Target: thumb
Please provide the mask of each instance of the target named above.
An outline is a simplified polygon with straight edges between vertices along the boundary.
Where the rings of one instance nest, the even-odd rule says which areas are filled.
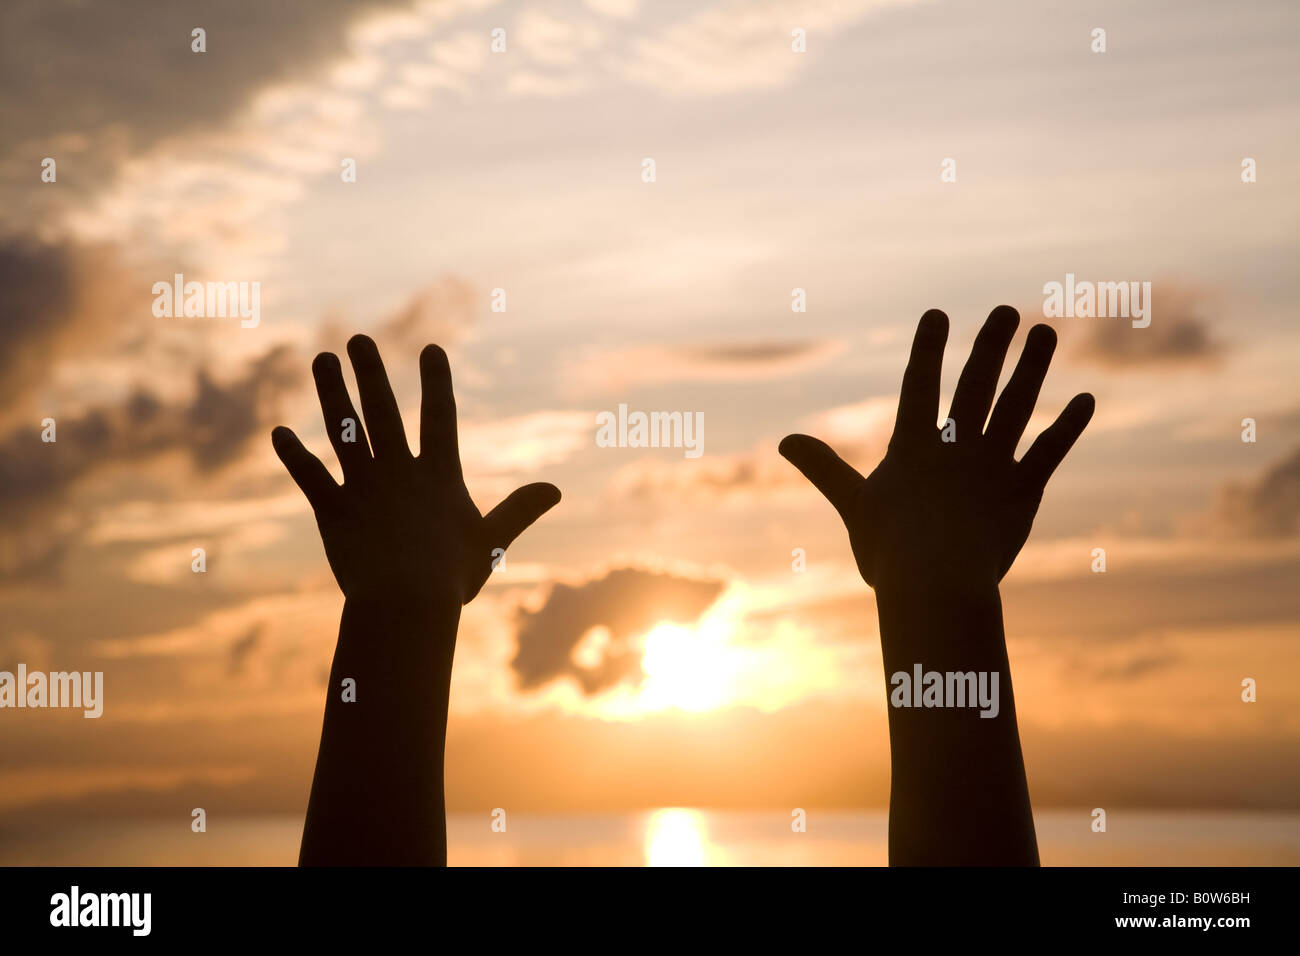
[[[779,446],[780,453],[798,469],[827,499],[843,515],[852,493],[864,480],[860,473],[837,455],[826,443],[807,435],[793,434],[783,439]]]
[[[515,490],[484,517],[492,546],[506,548],[528,527],[560,501],[561,493],[557,487],[548,483],[540,482],[526,485]]]

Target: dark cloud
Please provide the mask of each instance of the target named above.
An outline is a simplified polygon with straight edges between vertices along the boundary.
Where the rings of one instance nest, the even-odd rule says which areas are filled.
[[[216,382],[205,369],[197,372],[195,396],[188,404],[169,405],[150,391],[139,389],[122,405],[97,407],[77,416],[55,419],[56,442],[43,443],[39,427],[17,428],[0,441],[0,516],[10,517],[46,499],[56,498],[77,480],[99,468],[139,462],[169,451],[184,450],[199,468],[217,468],[232,460],[249,439],[271,423],[279,396],[295,384],[301,374],[288,346],[280,346],[250,364],[240,377],[225,383]]]
[[[1296,448],[1289,456],[1267,468],[1263,475],[1253,484],[1228,484],[1219,491],[1217,514],[1221,528],[1231,534],[1264,539],[1273,539],[1294,536],[1300,529],[1300,448]]]
[[[794,375],[825,363],[843,350],[844,342],[837,339],[772,340],[768,339],[738,339],[730,341],[712,341],[663,344],[645,342],[615,349],[581,348],[569,361],[568,376],[580,391],[590,390],[608,393],[622,392],[631,387],[672,382],[701,382],[713,384],[728,381],[759,381]]]
[[[1221,356],[1223,347],[1209,331],[1210,324],[1223,321],[1211,296],[1202,290],[1167,284],[1153,285],[1150,298],[1151,322],[1147,328],[1134,328],[1129,320],[1113,318],[1082,318],[1065,321],[1087,323],[1085,337],[1075,353],[1083,361],[1115,368],[1194,365],[1216,360]]]
[[[240,377],[220,383],[202,368],[196,374],[195,392],[189,403],[169,404],[147,389],[138,389],[123,403],[92,408],[76,416],[55,417],[56,442],[43,442],[39,426],[19,427],[0,440],[0,578],[18,575],[45,562],[67,542],[54,531],[53,519],[77,482],[109,467],[139,465],[168,452],[181,451],[201,470],[215,470],[235,459],[253,437],[262,437],[278,413],[279,399],[301,379],[301,370],[289,346],[280,346],[249,364]]]
[[[287,346],[279,346],[252,362],[241,377],[227,384],[218,383],[203,369],[197,374],[197,391],[193,402],[180,416],[180,428],[189,430],[167,435],[174,445],[187,448],[197,466],[204,468],[217,468],[233,460],[250,439],[260,436],[278,415],[280,397],[290,391],[302,378],[302,370],[292,350]],[[172,424],[163,417],[165,431]]]
[[[245,671],[251,657],[263,643],[265,628],[264,624],[259,623],[248,630],[245,635],[233,642],[229,649],[228,673],[232,676],[239,676]]]
[[[34,388],[49,379],[53,363],[70,354],[87,354],[109,339],[124,333],[130,306],[148,302],[137,285],[133,299],[130,278],[111,247],[42,242],[20,237],[0,237],[0,324],[5,330],[4,348],[0,350],[0,409],[10,410]]]
[[[1145,676],[1165,670],[1185,661],[1181,655],[1171,650],[1140,650],[1126,655],[1117,660],[1094,661],[1095,651],[1093,655],[1071,654],[1063,666],[1063,672],[1073,678],[1088,679],[1101,683],[1121,683],[1134,681]]]
[[[577,586],[556,583],[544,605],[537,611],[520,610],[517,621],[518,651],[512,663],[522,689],[536,688],[559,676],[573,677],[588,696],[624,680],[637,680],[640,676],[640,655],[630,641],[662,622],[689,624],[698,618],[720,595],[725,585],[722,581],[694,579],[633,568],[618,568],[599,578]],[[609,629],[609,642],[597,667],[583,667],[572,661],[572,653],[584,634],[599,625]]]
[[[827,349],[828,343],[818,340],[801,340],[797,341],[759,341],[728,344],[689,346],[675,350],[684,357],[710,363],[741,366],[759,366],[818,355]]]
[[[59,187],[30,191],[42,201],[58,199],[61,193],[102,189],[122,160],[166,138],[224,122],[266,85],[306,77],[346,53],[347,24],[370,11],[409,6],[407,0],[204,0],[182,3],[158,0],[102,4],[65,0],[8,0],[0,6],[0,124],[8,148],[0,158],[36,182],[42,157],[52,154],[60,163]],[[207,30],[207,53],[191,51],[191,31],[197,26]]]
[[[1027,638],[1053,640],[1079,639],[1113,646],[1141,640],[1154,633],[1190,630],[1245,628],[1292,623],[1300,618],[1300,591],[1294,584],[1300,577],[1300,559],[1288,556],[1265,562],[1224,563],[1217,567],[1134,567],[1121,573],[1091,574],[1058,580],[1018,580],[1014,569],[1000,587],[1009,632]],[[1150,649],[1151,656],[1159,656],[1161,648]]]

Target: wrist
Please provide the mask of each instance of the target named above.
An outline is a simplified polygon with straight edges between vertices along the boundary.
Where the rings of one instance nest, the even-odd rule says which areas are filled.
[[[446,612],[450,608],[458,614],[463,604],[462,596],[456,586],[442,582],[428,582],[417,584],[392,581],[349,588],[344,592],[345,606],[366,610],[384,618],[395,613],[413,614]]]
[[[996,585],[977,587],[968,582],[958,583],[940,579],[937,583],[922,586],[915,582],[875,589],[883,657],[888,668],[921,663],[927,666],[975,666],[988,668],[1005,666],[1006,653],[1000,597]]]
[[[450,672],[461,607],[454,595],[425,589],[417,593],[396,590],[382,595],[365,591],[349,593],[345,598],[336,656],[341,654],[370,669],[392,669],[391,680],[400,681],[404,672],[413,680],[422,680],[431,673],[438,675]]]
[[[926,615],[943,614],[958,615],[966,613],[985,614],[992,612],[1001,613],[1000,591],[997,582],[934,576],[924,578],[916,577],[877,582],[873,587],[879,608],[894,607],[905,608],[910,612]]]

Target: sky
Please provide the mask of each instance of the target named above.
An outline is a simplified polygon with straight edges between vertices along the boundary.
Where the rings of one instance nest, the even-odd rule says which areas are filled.
[[[1043,310],[1047,282],[1151,282],[1151,325],[1114,317],[1052,317],[1062,340],[1027,441],[1080,390],[1097,396],[1096,417],[1049,487],[1029,542],[1002,587],[1022,739],[1035,807],[1300,809],[1300,390],[1296,389],[1300,139],[1300,9],[1290,3],[636,2],[147,2],[108,6],[15,0],[0,14],[0,669],[103,671],[104,716],[56,710],[0,710],[0,824],[123,816],[300,814],[305,808],[341,603],[307,506],[270,449],[271,427],[290,425],[336,474],[308,372],[312,356],[363,330],[379,342],[413,442],[418,425],[418,349],[434,340],[451,354],[467,485],[483,510],[525,481],[553,481],[565,499],[519,540],[462,618],[453,683],[446,775],[449,810],[600,811],[653,807],[885,807],[889,783],[884,684],[874,604],[833,510],[775,451],[787,432],[818,434],[865,472],[884,453],[914,322],[931,306],[951,316],[945,397],[988,310],[1005,301],[1024,316],[1012,355]],[[619,408],[703,414],[703,453],[597,445],[597,415]],[[259,283],[260,318],[157,316],[153,285],[185,280]]]

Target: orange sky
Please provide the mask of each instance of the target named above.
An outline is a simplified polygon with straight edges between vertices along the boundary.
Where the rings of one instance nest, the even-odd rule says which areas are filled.
[[[1297,9],[1285,2],[1238,9],[1189,3],[972,6],[929,2],[719,3],[259,3],[245,1],[98,10],[15,3],[1,11],[0,157],[0,668],[104,671],[105,714],[0,710],[0,820],[15,823],[90,814],[300,813],[305,806],[340,604],[307,507],[270,450],[271,425],[291,425],[333,468],[306,369],[313,354],[362,329],[378,339],[409,428],[418,420],[417,350],[435,340],[451,352],[468,486],[482,508],[525,480],[559,484],[564,502],[520,539],[463,619],[456,656],[447,770],[449,807],[573,810],[663,806],[884,806],[889,792],[885,699],[874,607],[831,509],[775,452],[782,434],[809,430],[868,470],[887,440],[912,325],[928,306],[952,316],[945,395],[984,315],[1004,300],[1040,320],[1045,283],[1077,277],[1154,283],[1150,328],[1114,319],[1054,318],[1063,341],[1039,406],[1047,421],[1079,390],[1098,396],[1095,421],[1050,486],[1029,543],[1003,585],[1007,630],[1032,796],[1038,806],[1300,808],[1300,489],[1297,300]],[[173,277],[260,283],[261,322],[155,316],[152,285]],[[703,451],[598,447],[596,415],[619,407],[703,414]],[[206,26],[207,52],[190,52],[193,26]],[[1242,678],[1258,681],[1258,703],[1240,701]],[[507,52],[488,50],[494,27],[507,30]],[[45,417],[58,421],[58,442],[40,442]],[[1090,50],[1093,27],[1107,29],[1107,52]],[[807,53],[791,52],[792,29],[807,30]],[[57,160],[57,181],[41,182],[43,158]],[[1093,549],[1106,549],[1107,573],[1092,573]],[[1241,181],[1244,157],[1256,159],[1257,182]],[[807,312],[791,312],[792,290],[806,290]]]

